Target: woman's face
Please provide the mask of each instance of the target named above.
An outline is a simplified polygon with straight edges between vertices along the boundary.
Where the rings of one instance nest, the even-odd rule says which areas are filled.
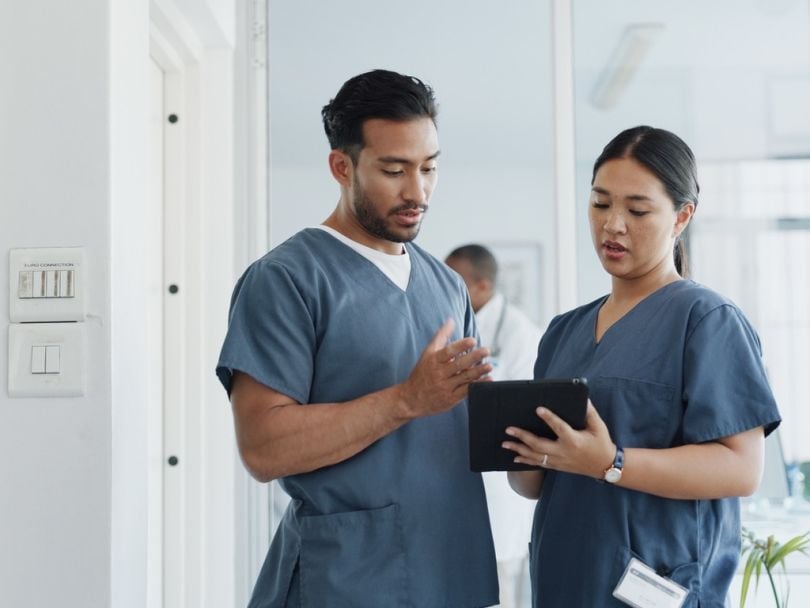
[[[616,278],[633,280],[652,274],[675,272],[673,250],[676,239],[686,227],[694,210],[694,204],[688,203],[677,212],[662,182],[650,171],[632,158],[621,158],[605,162],[598,170],[594,179],[589,205],[589,218],[593,242],[601,263],[607,272]]]

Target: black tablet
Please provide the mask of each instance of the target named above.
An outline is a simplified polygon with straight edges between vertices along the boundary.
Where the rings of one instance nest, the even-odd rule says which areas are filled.
[[[501,381],[473,383],[469,388],[469,409],[470,469],[477,472],[489,471],[530,470],[538,468],[529,465],[514,463],[515,453],[500,446],[504,440],[515,440],[504,433],[508,426],[519,427],[540,436],[555,439],[556,435],[536,413],[536,408],[542,405],[552,411],[574,428],[580,430],[584,428],[588,396],[588,386],[585,378]]]

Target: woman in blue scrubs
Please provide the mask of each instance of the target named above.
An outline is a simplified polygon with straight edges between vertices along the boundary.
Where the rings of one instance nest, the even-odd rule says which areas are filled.
[[[517,453],[515,461],[540,467],[537,471],[508,473],[513,488],[525,497],[538,498],[530,549],[534,607],[567,607],[677,606],[723,608],[740,550],[739,497],[753,494],[761,478],[764,438],[781,420],[762,364],[759,338],[740,310],[729,300],[686,277],[682,237],[698,206],[698,186],[694,156],[684,141],[666,130],[638,127],[621,132],[606,146],[594,166],[588,218],[597,255],[613,281],[609,295],[555,318],[541,340],[534,378],[587,377],[591,396],[585,429],[577,432],[542,406],[537,412],[559,436],[554,442],[514,427],[506,430],[515,439],[503,445]]]

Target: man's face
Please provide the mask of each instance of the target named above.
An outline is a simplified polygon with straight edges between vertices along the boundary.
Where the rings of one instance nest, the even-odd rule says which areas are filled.
[[[359,225],[371,240],[392,243],[409,242],[417,236],[433,190],[437,180],[438,134],[431,118],[420,118],[403,122],[379,119],[369,119],[363,125],[365,146],[361,149],[354,167],[349,193],[353,213]]]

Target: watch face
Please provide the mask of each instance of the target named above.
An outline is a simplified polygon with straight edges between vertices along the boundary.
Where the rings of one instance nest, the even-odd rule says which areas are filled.
[[[604,476],[604,480],[610,483],[615,483],[619,481],[622,473],[620,469],[615,468],[611,468],[606,471]]]

